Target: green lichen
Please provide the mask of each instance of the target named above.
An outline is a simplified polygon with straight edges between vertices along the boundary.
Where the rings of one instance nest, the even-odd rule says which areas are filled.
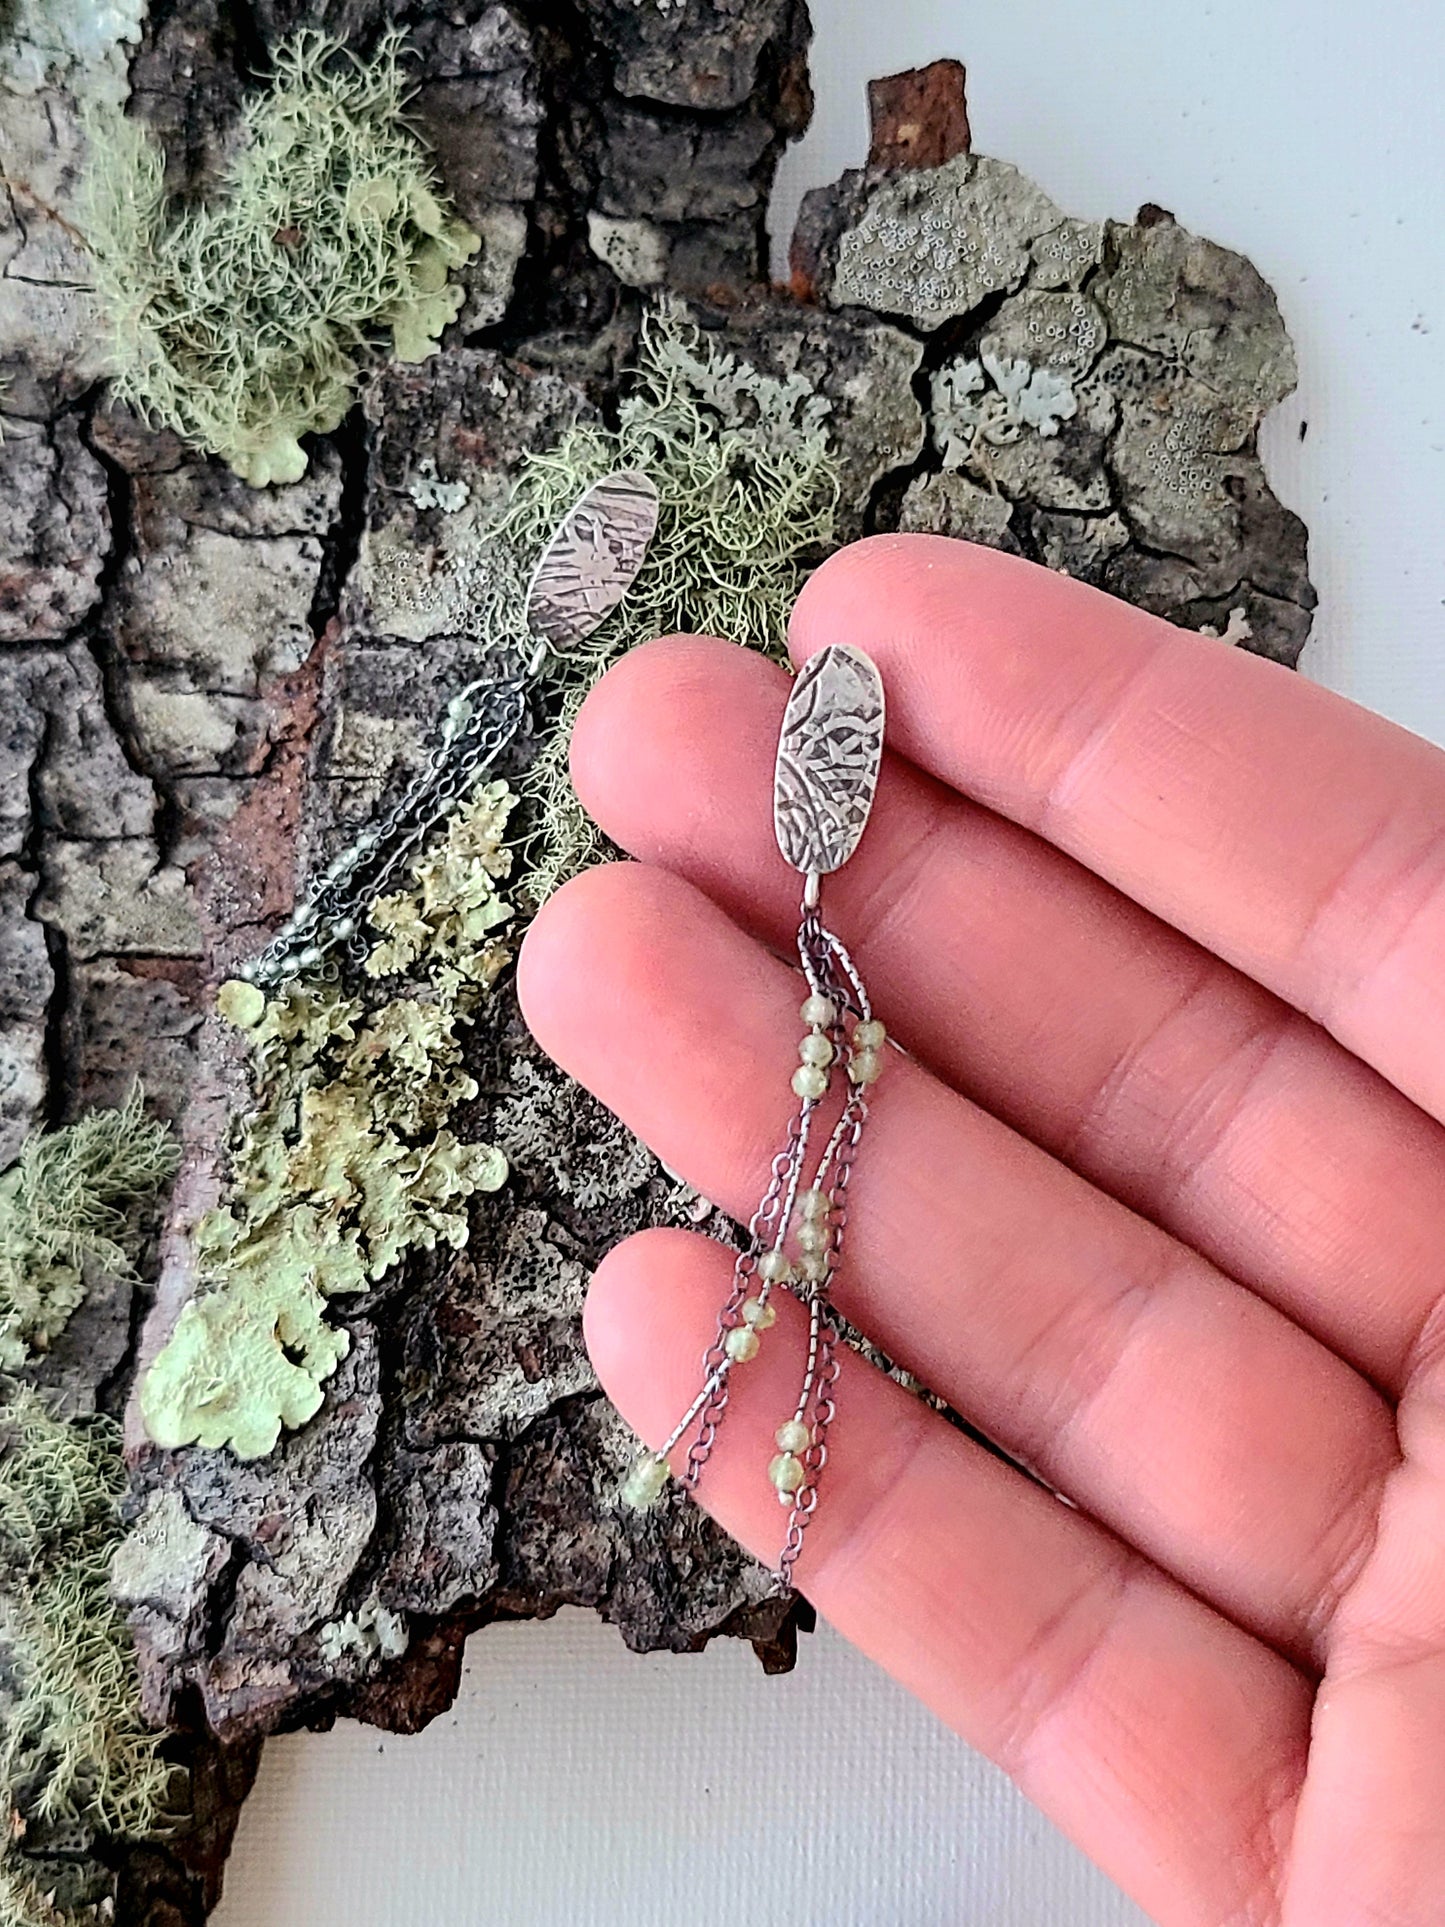
[[[408,636],[466,635],[497,660],[529,660],[536,642],[527,628],[526,587],[534,563],[584,488],[617,469],[642,468],[659,491],[659,526],[641,571],[616,609],[578,646],[547,658],[540,680],[551,724],[518,788],[523,804],[517,890],[529,910],[601,852],[601,839],[575,799],[566,769],[572,725],[586,695],[608,665],[635,643],[676,630],[716,634],[784,660],[788,615],[809,566],[832,546],[840,475],[829,429],[831,403],[800,373],[772,377],[693,323],[679,303],[665,297],[644,316],[637,360],[612,429],[591,423],[576,426],[553,448],[528,456],[504,515],[480,534],[461,535],[440,555],[379,532],[368,543],[368,590],[374,621]]]
[[[509,957],[501,931],[513,912],[496,888],[512,862],[503,840],[514,798],[503,781],[484,784],[456,815],[438,845],[412,863],[409,886],[372,904],[369,918],[377,938],[364,965],[371,986],[352,995],[324,983],[296,981],[262,1005],[228,985],[219,1000],[250,1044],[256,1105],[235,1127],[228,1201],[202,1219],[193,1240],[199,1287],[141,1385],[141,1410],[150,1435],[160,1445],[228,1446],[243,1459],[273,1450],[282,1429],[304,1424],[321,1405],[324,1382],[347,1352],[348,1337],[325,1316],[328,1299],[376,1284],[410,1251],[465,1243],[470,1198],[505,1181],[507,1160],[495,1146],[460,1141],[449,1121],[479,1090],[464,1064],[463,1035]]]
[[[535,903],[599,853],[599,835],[578,806],[566,772],[571,725],[588,691],[612,660],[639,641],[678,630],[718,635],[784,660],[787,620],[810,560],[832,544],[839,474],[827,429],[831,405],[801,373],[775,378],[754,366],[691,323],[679,305],[665,298],[644,320],[635,378],[620,404],[616,430],[580,424],[555,449],[530,457],[495,539],[523,557],[535,557],[581,489],[615,469],[642,469],[658,488],[659,526],[640,574],[615,612],[578,648],[551,660],[547,675],[558,705],[557,722],[520,786],[531,832],[524,846],[525,891]]]
[[[131,1277],[140,1237],[139,1216],[174,1171],[177,1153],[170,1129],[146,1117],[139,1086],[122,1108],[91,1113],[74,1125],[49,1134],[31,1133],[22,1146],[17,1162],[0,1179],[0,1369],[16,1371],[55,1340],[85,1297],[87,1264],[122,1277]]]
[[[154,1833],[164,1820],[176,1769],[164,1758],[163,1741],[143,1720],[130,1636],[109,1591],[110,1558],[121,1535],[118,1506],[125,1479],[118,1428],[106,1418],[59,1419],[29,1387],[13,1387],[0,1415],[0,1637],[12,1686],[0,1742],[0,1795],[8,1822],[0,1868],[0,1918],[27,1923],[52,1917],[18,1849],[30,1829],[74,1825],[110,1835],[141,1837]]]
[[[50,1896],[43,1892],[35,1880],[24,1868],[17,1855],[12,1852],[0,1859],[0,1927],[69,1927],[63,1917],[56,1909]]]
[[[501,782],[485,786],[414,866],[408,886],[370,906],[374,943],[357,993],[302,980],[268,1001],[250,984],[224,986],[219,1007],[249,1040],[256,1104],[234,1129],[228,1201],[200,1224],[195,1241],[199,1288],[142,1385],[141,1408],[150,1436],[166,1447],[196,1442],[258,1457],[320,1406],[324,1381],[345,1354],[348,1337],[327,1318],[327,1300],[375,1284],[411,1249],[464,1242],[469,1197],[504,1181],[504,1152],[459,1141],[451,1127],[456,1109],[477,1095],[461,1035],[509,957],[499,933],[513,913],[496,889],[517,854],[529,907],[595,854],[599,839],[575,801],[566,774],[567,738],[579,704],[608,663],[637,641],[676,628],[716,633],[782,658],[788,615],[809,559],[831,543],[838,482],[827,429],[828,404],[802,376],[770,377],[704,334],[667,302],[645,320],[637,370],[614,429],[583,425],[527,464],[505,515],[484,540],[438,570],[429,588],[495,656],[532,654],[522,591],[527,571],[583,488],[618,468],[643,468],[659,490],[659,531],[629,595],[579,650],[550,658],[543,685],[556,721],[519,788],[528,805],[522,838],[511,851],[502,843],[515,798]],[[601,1145],[562,1185],[580,1204],[637,1188],[652,1171],[650,1156],[633,1142]],[[560,1123],[524,1068],[498,1120],[522,1156]]]
[[[115,113],[90,116],[92,155],[83,216],[108,329],[115,392],[143,416],[222,458],[254,485],[297,480],[307,468],[299,437],[336,428],[351,402],[361,355],[378,329],[390,328],[396,357],[410,362],[428,357],[465,296],[449,277],[481,244],[445,205],[433,167],[405,120],[399,34],[389,34],[366,64],[323,35],[304,31],[277,48],[273,84],[245,108],[242,145],[217,198],[179,208],[164,191],[164,154],[140,123]]]
[[[405,1653],[410,1641],[409,1629],[403,1616],[385,1607],[378,1598],[371,1597],[357,1611],[322,1626],[318,1635],[318,1643],[323,1656],[333,1666],[346,1654],[368,1661],[378,1657],[394,1659]]]

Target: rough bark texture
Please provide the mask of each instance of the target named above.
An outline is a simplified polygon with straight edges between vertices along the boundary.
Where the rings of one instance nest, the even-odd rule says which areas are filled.
[[[399,593],[396,556],[444,550],[458,524],[431,499],[428,478],[463,484],[474,525],[495,514],[522,454],[609,401],[636,334],[640,289],[668,285],[769,371],[802,369],[828,393],[843,471],[842,534],[896,526],[943,530],[1019,551],[1289,662],[1299,655],[1313,608],[1302,525],[1270,493],[1255,450],[1259,418],[1294,382],[1293,355],[1270,291],[1248,263],[1146,208],[1135,223],[1075,222],[1011,167],[970,153],[961,72],[952,62],[875,88],[874,164],[807,198],[788,293],[767,288],[764,213],[776,157],[810,111],[801,0],[433,6],[158,0],[139,45],[107,54],[100,75],[166,135],[177,181],[213,182],[245,84],[283,32],[321,23],[362,50],[394,19],[410,27],[419,83],[415,113],[460,209],[484,239],[444,353],[418,368],[383,367],[299,484],[262,493],[105,405],[72,206],[80,149],[75,102],[97,78],[63,71],[49,96],[0,91],[0,407],[0,1164],[26,1128],[119,1098],[137,1073],[187,1144],[146,1331],[127,1296],[98,1303],[46,1369],[114,1408],[191,1288],[186,1230],[218,1194],[224,1123],[241,1092],[234,1047],[205,1013],[212,987],[288,908],[300,874],[395,793],[424,754],[445,696],[479,670],[476,650],[424,593]],[[192,1922],[205,1914],[262,1733],[349,1713],[407,1731],[450,1703],[466,1633],[491,1620],[593,1606],[636,1648],[695,1649],[720,1632],[750,1638],[767,1667],[791,1665],[806,1604],[768,1602],[764,1572],[677,1494],[642,1520],[612,1502],[632,1441],[595,1384],[578,1320],[589,1269],[617,1236],[658,1219],[697,1223],[699,1207],[616,1124],[539,1057],[506,990],[474,1041],[481,1094],[462,1125],[509,1150],[513,1180],[479,1208],[463,1255],[423,1258],[340,1309],[353,1343],[316,1419],[257,1464],[202,1450],[159,1453],[131,1426],[134,1530],[120,1570],[154,1715],[222,1738],[193,1738],[197,1820],[173,1847],[133,1851],[104,1875],[123,1921]],[[409,1644],[395,1659],[371,1631],[376,1612],[404,1616]]]

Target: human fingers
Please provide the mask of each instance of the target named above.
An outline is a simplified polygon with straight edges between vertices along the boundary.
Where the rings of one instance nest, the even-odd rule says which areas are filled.
[[[818,1503],[794,1577],[823,1616],[997,1763],[1165,1927],[1273,1920],[1273,1894],[1307,1744],[1310,1691],[1296,1670],[1148,1565],[1098,1526],[1013,1473],[862,1359],[844,1351]],[[643,1439],[659,1445],[696,1391],[697,1366],[731,1276],[729,1254],[693,1233],[654,1231],[629,1240],[608,1256],[594,1278],[585,1313],[586,1341],[605,1388]],[[769,1564],[777,1559],[784,1519],[765,1473],[778,1420],[791,1413],[806,1336],[802,1308],[786,1295],[758,1358],[733,1373],[730,1404],[697,1495],[730,1532]],[[787,1756],[778,1763],[786,1800]]]
[[[1178,628],[1061,574],[969,542],[910,535],[871,538],[831,556],[806,583],[794,612],[790,644],[799,662],[828,642],[857,642],[877,658],[889,693],[890,739],[898,750],[951,785],[1057,844],[1131,897],[1314,1019],[1436,1118],[1445,1113],[1445,755],[1418,737],[1268,661]]]
[[[894,1033],[945,1079],[1275,1303],[1390,1391],[1399,1387],[1423,1322],[1439,1295],[1438,1226],[1445,1218],[1445,1131],[1311,1023],[1033,834],[970,802],[895,756],[888,758],[869,828],[855,857],[829,883],[830,904]],[[630,652],[592,692],[573,731],[573,773],[582,800],[610,836],[635,856],[685,874],[749,930],[780,947],[791,942],[797,919],[797,879],[779,858],[771,826],[772,758],[789,679],[753,654],[714,639],[672,638]]]
[[[1355,1372],[1270,1307],[944,1086],[911,1060],[895,1054],[875,1099],[867,1149],[850,1183],[849,1259],[834,1287],[841,1311],[993,1438],[1247,1628],[1318,1664],[1335,1600],[1367,1548],[1378,1489],[1397,1455],[1389,1408]],[[633,864],[592,870],[551,899],[527,935],[518,981],[528,1025],[544,1048],[708,1196],[745,1218],[759,1197],[792,1102],[785,1083],[795,1058],[801,979],[683,880]]]

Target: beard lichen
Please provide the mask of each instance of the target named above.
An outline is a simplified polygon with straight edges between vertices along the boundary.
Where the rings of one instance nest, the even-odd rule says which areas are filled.
[[[581,490],[614,470],[642,470],[659,491],[659,524],[641,571],[616,610],[581,645],[550,657],[543,676],[556,704],[556,722],[518,787],[529,832],[523,846],[523,891],[534,906],[600,853],[600,838],[573,795],[566,767],[572,725],[587,693],[610,663],[637,642],[679,630],[716,635],[784,660],[788,617],[809,563],[832,545],[840,477],[827,426],[832,404],[800,373],[776,378],[746,361],[691,322],[680,304],[664,297],[644,318],[634,379],[619,405],[617,427],[578,424],[555,449],[530,455],[493,540],[523,557],[536,556]]]
[[[377,329],[388,328],[399,360],[426,359],[465,298],[449,277],[481,244],[444,202],[435,172],[406,120],[399,33],[385,36],[374,58],[364,64],[320,32],[302,32],[277,48],[272,85],[245,108],[241,145],[216,198],[178,209],[164,190],[164,155],[142,124],[111,109],[92,112],[84,221],[107,325],[114,387],[119,398],[154,424],[165,425],[257,486],[299,479],[308,463],[298,437],[336,428],[350,405],[362,352]]]
[[[8,1680],[8,1701],[0,1745],[0,1794],[5,1806],[5,1846],[0,1852],[0,1919],[28,1924],[56,1918],[19,1848],[33,1836],[42,1849],[67,1828],[137,1839],[154,1833],[163,1822],[176,1770],[141,1714],[138,1678],[125,1618],[109,1593],[110,1559],[120,1538],[119,1501],[126,1480],[118,1427],[105,1417],[62,1419],[29,1387],[13,1386],[0,1414],[0,1637]]]
[[[75,1124],[51,1133],[31,1133],[14,1164],[0,1179],[0,1370],[15,1371],[56,1339],[85,1296],[87,1264],[120,1278],[131,1278],[141,1236],[140,1215],[173,1173],[178,1152],[168,1127],[145,1116],[139,1085],[122,1108],[92,1112]]]
[[[321,1405],[324,1382],[348,1350],[348,1335],[326,1318],[327,1300],[377,1284],[410,1251],[466,1242],[470,1198],[498,1188],[507,1176],[506,1156],[492,1145],[462,1142],[449,1126],[456,1107],[476,1097],[479,1086],[464,1066],[462,1036],[510,956],[501,932],[513,913],[496,889],[512,862],[503,840],[514,798],[503,781],[484,784],[455,816],[435,848],[412,862],[409,887],[374,901],[368,915],[376,937],[363,968],[371,983],[395,991],[390,997],[297,979],[268,1001],[250,985],[227,986],[219,1007],[248,1037],[256,1105],[235,1126],[228,1202],[204,1216],[193,1239],[198,1288],[142,1383],[140,1407],[149,1435],[162,1446],[229,1446],[241,1459],[265,1456],[283,1429],[304,1424]]]

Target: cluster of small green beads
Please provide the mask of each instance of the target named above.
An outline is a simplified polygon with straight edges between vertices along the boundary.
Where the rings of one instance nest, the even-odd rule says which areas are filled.
[[[792,1089],[799,1098],[816,1101],[825,1095],[829,1084],[829,1068],[835,1059],[835,1046],[827,1031],[836,1023],[838,1012],[832,1000],[814,992],[801,1004],[801,1015],[810,1028],[799,1045],[800,1067],[792,1077]],[[847,1066],[848,1077],[855,1086],[865,1087],[876,1082],[881,1073],[886,1032],[881,1022],[871,1019],[857,1023],[853,1032]]]
[[[792,1077],[792,1089],[797,1096],[805,1100],[818,1100],[826,1093],[829,1080],[828,1071],[835,1055],[835,1046],[826,1032],[837,1020],[837,1010],[832,1000],[815,992],[803,1002],[800,1013],[804,1022],[810,1026],[799,1047],[800,1067]]]
[[[780,1452],[769,1462],[768,1475],[782,1504],[791,1504],[793,1496],[805,1482],[806,1470],[799,1455],[806,1450],[811,1440],[811,1429],[801,1420],[794,1418],[786,1421],[776,1429],[775,1440]]]
[[[821,1282],[826,1273],[826,1262],[820,1267],[816,1261],[825,1260],[830,1238],[829,1216],[830,1203],[826,1193],[812,1189],[803,1194],[798,1207],[798,1222],[795,1238],[801,1257],[799,1269],[806,1282]]]
[[[800,1193],[796,1208],[796,1261],[778,1247],[760,1254],[755,1269],[763,1291],[743,1301],[740,1323],[727,1332],[722,1346],[731,1364],[747,1363],[759,1354],[762,1333],[776,1323],[776,1309],[767,1300],[768,1292],[797,1280],[810,1285],[823,1284],[828,1274],[832,1206],[828,1193],[815,1185]],[[830,1031],[837,1025],[839,1012],[832,998],[813,992],[801,1004],[800,1015],[809,1028],[799,1046],[800,1064],[791,1081],[794,1093],[806,1101],[825,1096],[836,1051]],[[778,1451],[768,1465],[768,1476],[782,1504],[790,1505],[808,1477],[801,1456],[811,1442],[811,1429],[799,1418],[789,1418],[774,1433]],[[887,1031],[879,1021],[868,1019],[854,1026],[846,1065],[850,1083],[862,1089],[876,1082],[881,1072]],[[622,1488],[622,1503],[637,1511],[649,1509],[663,1493],[670,1475],[667,1461],[648,1451],[635,1461]]]
[[[336,895],[362,861],[370,856],[381,840],[376,829],[364,829],[352,843],[336,855],[313,883],[307,899],[299,903],[259,956],[241,963],[239,974],[245,980],[290,974],[316,966],[334,943],[347,941],[356,931],[355,915],[344,911],[327,922],[325,899]]]
[[[849,1078],[856,1086],[865,1087],[877,1081],[883,1067],[883,1047],[886,1041],[886,1031],[882,1023],[874,1020],[857,1023],[854,1029],[848,1067]]]
[[[746,1298],[741,1308],[742,1322],[727,1333],[722,1344],[728,1357],[733,1363],[745,1363],[756,1357],[760,1348],[760,1334],[776,1323],[776,1310],[762,1295]],[[792,1275],[788,1260],[780,1250],[770,1250],[759,1257],[756,1273],[766,1286],[786,1283]]]

